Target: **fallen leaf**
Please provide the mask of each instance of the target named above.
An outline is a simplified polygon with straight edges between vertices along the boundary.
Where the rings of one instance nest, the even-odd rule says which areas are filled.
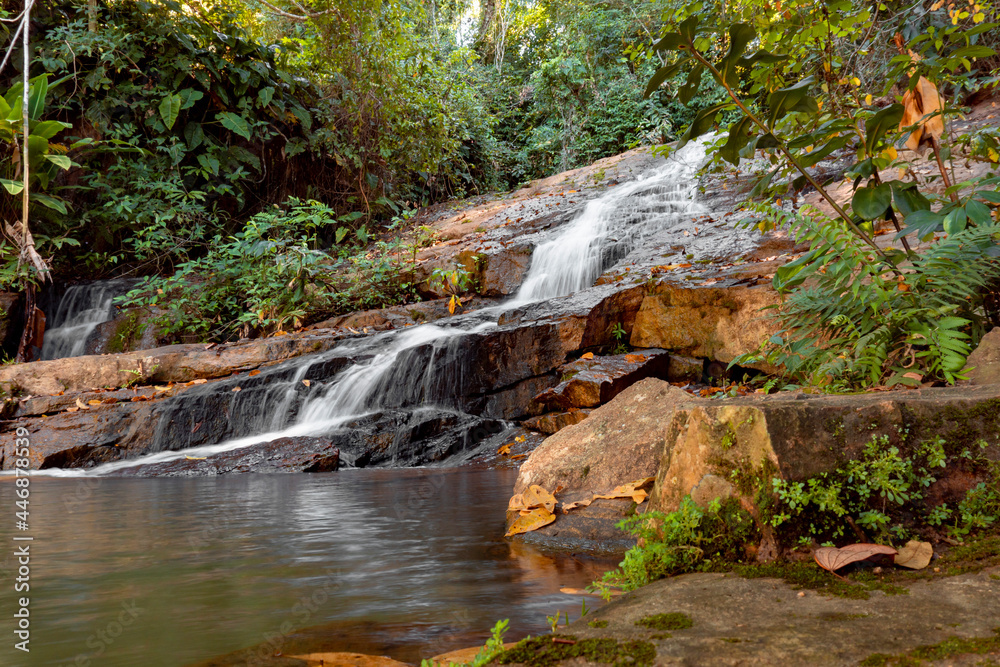
[[[824,547],[817,549],[814,554],[814,559],[820,567],[832,572],[854,562],[864,561],[876,555],[890,555],[894,556],[898,553],[894,548],[882,545],[862,543],[849,545],[842,548]]]
[[[900,129],[914,125],[919,125],[906,140],[906,148],[916,151],[922,141],[932,139],[938,139],[942,136],[944,129],[943,117],[939,115],[924,119],[925,117],[941,110],[943,105],[936,86],[921,75],[914,90],[905,92],[902,99],[904,110],[903,116],[899,125]]]
[[[655,477],[648,477],[643,479],[634,481],[614,488],[612,491],[606,494],[596,494],[592,497],[596,499],[600,498],[605,499],[630,498],[638,504],[642,503],[648,496],[648,490],[655,481]]]
[[[579,358],[583,359],[590,360],[594,358],[594,353],[590,352],[584,354]]]
[[[511,445],[512,447],[513,443],[509,443],[500,447],[498,451],[498,455],[505,456],[510,455]]]
[[[903,374],[903,377],[907,378],[912,379],[918,382],[921,382],[923,378],[922,374],[914,372],[908,372]]]
[[[520,460],[528,457],[528,453],[521,453],[523,454],[519,454],[511,456],[511,460]]]
[[[556,517],[552,512],[543,507],[539,507],[518,517],[511,525],[505,535],[507,537],[536,530],[555,521]]]
[[[232,392],[239,392],[241,391],[241,387],[237,386],[232,389]]]
[[[190,460],[205,460],[208,458],[206,457],[199,457],[187,456],[186,454],[185,459]]]
[[[191,433],[196,433],[201,427],[203,423],[204,422],[200,421],[191,429]]]
[[[556,501],[554,495],[550,493],[542,487],[538,485],[531,485],[523,495],[524,508],[530,510],[539,507],[543,507],[551,513],[555,509]]]
[[[81,408],[77,407],[66,408],[66,412],[76,412],[80,410],[80,409]]]
[[[565,588],[560,588],[560,592],[565,594],[574,595],[584,595],[599,596],[599,593],[587,591],[586,589],[573,588],[569,587],[563,587]]]
[[[110,397],[112,398],[107,398],[102,400],[101,403],[106,404],[112,404],[117,402],[116,398]]]
[[[87,402],[89,406],[101,405],[103,401],[99,400],[93,399]]]
[[[310,380],[306,379],[304,380],[302,380],[302,384],[307,387],[310,387],[311,383]]]
[[[157,386],[155,387],[154,388],[155,392],[160,393],[168,391],[173,387],[167,386]]]
[[[251,377],[253,377],[260,374],[261,371],[259,370],[254,370],[250,372],[249,372],[248,376]]]
[[[647,357],[643,355],[631,354],[626,354],[624,358],[626,362],[631,363],[637,363],[644,362]]]
[[[593,502],[593,498],[577,501],[563,505],[562,509],[564,514],[570,511],[579,507],[587,507]]]
[[[203,384],[208,382],[208,380],[206,379],[197,379],[187,383],[190,385],[198,385]]]
[[[204,349],[207,350],[211,349],[217,346],[219,344],[218,343],[213,343],[215,342],[205,345]]]
[[[911,569],[925,569],[929,564],[933,555],[933,549],[931,543],[913,540],[909,540],[906,544],[898,553],[895,557],[895,564],[904,567]]]
[[[90,408],[85,404],[78,398],[74,401],[78,409],[87,410]]]

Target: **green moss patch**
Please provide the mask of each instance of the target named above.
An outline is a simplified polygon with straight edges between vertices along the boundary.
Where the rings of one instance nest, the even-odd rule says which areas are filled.
[[[588,625],[593,628],[605,628],[609,625],[607,620],[595,620],[589,622]]]
[[[977,638],[950,637],[937,644],[922,646],[900,655],[892,655],[879,653],[871,655],[859,664],[863,667],[916,667],[926,664],[926,661],[940,661],[963,655],[995,655],[1000,657],[1000,628],[995,628],[993,637]]]
[[[652,665],[656,657],[656,650],[653,644],[643,641],[632,641],[620,642],[607,638],[578,640],[572,636],[545,636],[524,639],[512,648],[501,653],[495,660],[500,664],[523,664],[532,667],[553,667],[563,661],[579,658],[592,662],[614,665],[616,667],[639,667]],[[555,637],[576,643],[553,643]]]
[[[693,626],[693,621],[688,615],[678,612],[673,612],[648,616],[639,620],[634,624],[655,630],[677,630],[689,628]]]
[[[853,575],[853,579],[839,579],[811,563],[764,563],[766,564],[738,565],[732,569],[739,576],[750,579],[759,578],[777,578],[783,580],[797,590],[805,589],[814,590],[822,594],[853,599],[868,600],[871,591],[880,590],[888,595],[908,594],[908,590],[904,587],[867,572],[860,572]]]

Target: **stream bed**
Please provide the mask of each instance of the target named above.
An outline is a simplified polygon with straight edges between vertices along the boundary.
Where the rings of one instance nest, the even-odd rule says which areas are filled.
[[[529,546],[503,541],[504,511],[517,471],[468,468],[352,470],[324,474],[135,479],[33,476],[31,484],[31,656],[15,651],[8,640],[0,648],[0,665],[154,666],[264,664],[257,657],[318,651],[357,651],[419,663],[420,658],[483,643],[496,620],[510,618],[509,640],[549,630],[546,617],[558,611],[579,617],[582,596],[559,593],[561,587],[583,588],[615,563],[587,556],[542,553]],[[0,561],[5,581],[13,582],[17,566],[9,548]],[[13,508],[15,486],[8,477],[0,482],[0,499]],[[15,609],[13,585],[0,588],[0,607]],[[4,636],[12,637],[13,619],[6,618]],[[601,600],[588,595],[587,606],[596,609]],[[2,538],[12,544],[7,527]]]

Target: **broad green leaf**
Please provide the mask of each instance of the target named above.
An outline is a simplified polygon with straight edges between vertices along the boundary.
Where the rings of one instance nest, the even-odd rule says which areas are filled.
[[[160,116],[168,130],[172,128],[177,119],[181,107],[182,101],[181,96],[176,94],[171,94],[163,98],[160,103],[158,108]]]
[[[676,50],[685,44],[683,37],[678,33],[669,33],[653,45],[653,51]]]
[[[22,111],[23,109],[23,98],[19,94],[10,104],[10,111],[8,112],[7,119],[13,123],[19,123],[22,119],[23,115]],[[23,91],[23,86],[20,87]]]
[[[862,187],[855,191],[852,201],[853,212],[864,220],[874,220],[882,217],[890,207],[892,200],[892,191],[889,184],[884,183],[876,187]]]
[[[814,77],[810,76],[791,86],[776,90],[768,96],[769,115],[768,126],[773,127],[775,122],[786,114],[788,110],[796,106],[808,93],[810,87],[815,81]]]
[[[53,155],[51,154],[46,156],[46,159],[64,170],[70,169],[73,165],[72,160],[65,155]]]
[[[272,101],[275,91],[273,87],[269,86],[261,89],[258,93],[258,97],[259,105],[263,108],[268,106]]]
[[[31,200],[41,204],[46,207],[66,215],[68,212],[64,201],[50,196],[36,193],[31,193],[30,198]]]
[[[893,192],[893,196],[896,207],[905,218],[917,211],[926,210],[930,210],[930,201],[921,193],[915,184],[911,183],[907,183],[897,180],[888,182]]]
[[[23,102],[23,82],[19,81],[13,85],[4,96],[4,99],[8,107],[12,110],[15,104],[19,101]],[[17,117],[20,117],[20,111],[18,111]],[[18,109],[22,108],[19,105]]]
[[[987,225],[992,223],[992,214],[990,209],[984,204],[975,200],[970,200],[965,207],[966,214],[971,221],[977,225]]]
[[[186,110],[194,106],[195,103],[204,97],[204,93],[195,89],[190,88],[186,88],[179,91],[178,95],[180,96],[182,102],[181,105],[180,110]]]
[[[689,72],[685,85],[681,87],[678,93],[678,100],[681,104],[686,105],[696,96],[700,89],[701,81],[705,68],[701,65],[695,65]]]
[[[29,92],[29,99],[28,114],[30,119],[37,120],[41,115],[44,109],[46,95],[48,88],[48,74],[32,79],[32,85]]]
[[[867,153],[871,155],[875,153],[875,147],[890,129],[897,128],[903,116],[904,109],[901,104],[895,103],[881,110],[865,122],[866,136],[865,145]]]
[[[957,207],[946,215],[943,221],[943,227],[945,232],[950,235],[963,231],[967,226],[967,217],[965,207]]]
[[[683,134],[678,143],[678,148],[682,147],[692,140],[701,136],[710,130],[714,123],[717,115],[722,109],[732,105],[729,103],[719,103],[698,112],[685,133]]]
[[[252,139],[249,125],[243,117],[231,112],[222,112],[215,115],[218,121],[220,121],[223,127],[248,140]]]
[[[997,54],[994,49],[981,45],[972,45],[968,46],[962,47],[949,54],[949,58],[987,58]]]
[[[719,151],[720,156],[728,162],[734,165],[738,165],[740,160],[740,152],[744,146],[748,143],[751,137],[752,122],[749,117],[745,116],[734,125],[730,131],[728,139],[725,145]]]
[[[340,227],[336,230],[335,237],[335,242],[338,244],[342,242],[349,232],[349,229],[346,227]]]
[[[730,48],[728,54],[718,64],[717,68],[726,84],[732,87],[737,86],[739,82],[739,71],[745,67],[742,56],[748,44],[756,37],[755,30],[749,24],[740,23],[732,25],[729,30],[730,42]]]
[[[897,238],[915,233],[918,238],[922,239],[939,230],[943,221],[945,216],[939,213],[929,210],[918,210],[904,217],[904,223],[908,226],[897,234]]]
[[[184,136],[189,150],[194,150],[204,142],[204,131],[201,123],[192,121],[186,124],[184,131]]]
[[[689,43],[693,43],[697,34],[699,19],[697,15],[693,14],[681,23],[678,29],[678,33]]]
[[[204,170],[208,171],[214,175],[218,175],[220,166],[219,160],[204,153],[202,153],[197,155],[197,160]]]
[[[0,184],[12,195],[19,195],[23,190],[23,183],[20,181],[15,181],[8,179],[0,178]]]
[[[42,137],[46,139],[51,139],[62,130],[71,128],[73,124],[51,120],[44,121],[34,124],[30,131],[31,134]]]
[[[49,143],[47,139],[34,135],[29,135],[28,140],[29,159],[32,166],[40,163],[49,152]]]
[[[650,79],[644,93],[644,99],[648,99],[653,92],[658,89],[663,82],[677,74],[680,70],[690,59],[684,59],[676,63],[659,68]]]

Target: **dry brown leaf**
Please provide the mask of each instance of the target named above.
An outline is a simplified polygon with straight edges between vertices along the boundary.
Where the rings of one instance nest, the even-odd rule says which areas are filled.
[[[78,397],[75,401],[75,403],[77,408],[83,410],[88,410],[90,406],[88,406],[82,402]]]
[[[92,406],[101,405],[103,401],[99,400],[93,399],[87,402],[88,405]]]
[[[510,454],[511,447],[513,443],[509,443],[502,446],[498,449],[498,454],[501,456],[506,456]]]
[[[80,410],[80,409],[81,408],[77,407],[66,408],[66,412],[76,412]]]
[[[239,392],[241,391],[241,387],[237,386],[232,389],[232,392]]]
[[[206,379],[196,379],[187,384],[196,385],[198,385],[203,384],[208,382],[208,380]]]
[[[626,362],[631,363],[636,363],[643,362],[648,358],[644,355],[632,354],[626,354],[624,358]]]
[[[593,502],[593,498],[577,501],[563,505],[562,509],[564,514],[570,511],[579,507],[587,507]]]
[[[253,377],[260,374],[261,371],[258,368],[257,370],[253,370],[249,372],[248,377]]]
[[[911,569],[923,569],[927,567],[931,561],[933,554],[933,549],[931,543],[911,540],[895,555],[895,564],[904,567]]]
[[[544,507],[538,507],[526,513],[523,513],[513,522],[505,535],[507,537],[536,530],[555,521],[556,517],[553,513]]]
[[[638,504],[644,501],[648,496],[648,490],[655,481],[655,477],[648,477],[643,479],[634,481],[614,488],[613,490],[606,494],[596,494],[592,497],[596,499],[600,498],[604,499],[631,498]]]
[[[849,545],[842,548],[824,547],[817,549],[814,554],[814,559],[820,567],[832,572],[852,563],[866,560],[876,555],[890,555],[894,556],[898,553],[894,548],[882,545],[862,543]]]
[[[525,509],[531,509],[539,507],[543,507],[550,512],[554,510],[556,503],[554,495],[538,485],[531,485],[527,491],[523,495]]]
[[[108,398],[104,399],[101,402],[105,404],[112,404],[117,402],[117,399],[113,397]]]
[[[912,379],[918,382],[921,382],[923,378],[922,374],[914,372],[908,372],[903,374],[903,377],[907,378]]]
[[[906,147],[911,150],[916,151],[922,141],[941,138],[944,130],[943,118],[940,114],[928,119],[924,117],[942,110],[942,102],[936,86],[921,75],[914,90],[905,92],[902,100],[904,111],[900,125],[900,129],[920,123],[918,127],[911,133],[906,142]]]
[[[594,358],[594,354],[591,352],[589,352],[584,354],[579,358],[583,359],[590,360]]]
[[[155,392],[159,393],[168,391],[173,387],[169,386],[155,386],[154,388]]]

